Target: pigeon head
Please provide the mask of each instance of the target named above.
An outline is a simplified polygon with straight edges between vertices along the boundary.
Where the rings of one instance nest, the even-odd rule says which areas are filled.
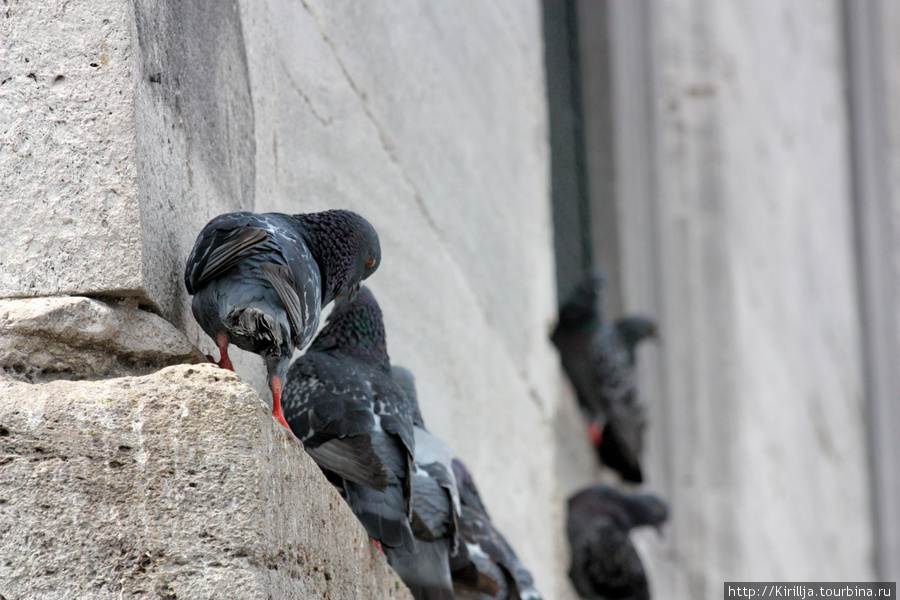
[[[657,327],[655,321],[645,316],[636,315],[619,319],[616,323],[617,330],[629,351],[633,356],[637,344],[645,339],[657,337]]]
[[[381,254],[379,238],[374,228],[366,219],[352,211],[338,209],[315,213],[293,215],[301,223],[305,239],[319,267],[322,280],[322,306],[341,296],[348,296],[351,301],[360,288],[361,282],[373,274],[381,262]]]
[[[557,327],[557,331],[580,329],[601,318],[600,299],[600,293],[604,278],[597,271],[589,271],[565,302],[561,306],[559,312],[559,321]]]
[[[652,526],[659,529],[668,517],[668,508],[666,503],[656,496],[649,494],[627,494],[607,485],[600,484],[583,489],[568,499],[568,508],[570,515],[577,514],[588,516],[598,516],[603,515],[613,518],[623,529],[628,530],[637,526]]]
[[[668,519],[668,507],[666,503],[658,497],[651,494],[634,494],[630,499],[627,510],[635,526],[647,525],[655,527],[658,531],[664,522]]]
[[[312,342],[309,351],[323,352],[337,350],[368,363],[381,366],[386,370],[390,369],[389,358],[386,349],[386,335],[381,310],[369,288],[362,287],[354,297],[344,296],[337,302],[325,326]]]
[[[413,425],[425,429],[424,422],[418,403],[415,385],[415,377],[409,370],[402,366],[394,365],[391,368],[393,381],[400,387],[409,403],[411,408]]]

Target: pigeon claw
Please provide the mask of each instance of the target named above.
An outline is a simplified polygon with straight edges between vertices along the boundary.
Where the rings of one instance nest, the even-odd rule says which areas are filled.
[[[220,367],[234,372],[233,364],[229,358],[227,349],[229,344],[228,335],[221,333],[217,336],[216,341],[220,351],[220,359],[216,364]]]
[[[373,544],[379,551],[382,555],[386,556],[381,543],[380,541],[373,538],[370,538]]]

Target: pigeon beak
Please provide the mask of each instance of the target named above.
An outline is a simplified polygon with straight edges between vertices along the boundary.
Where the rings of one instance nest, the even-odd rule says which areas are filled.
[[[361,284],[355,284],[341,289],[334,301],[336,306],[352,303],[356,297],[361,287]]]

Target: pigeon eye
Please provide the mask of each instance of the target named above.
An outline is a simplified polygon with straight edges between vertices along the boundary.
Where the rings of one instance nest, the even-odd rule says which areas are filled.
[[[375,264],[375,260],[374,258],[370,258],[366,261],[365,266],[367,268],[372,268]]]

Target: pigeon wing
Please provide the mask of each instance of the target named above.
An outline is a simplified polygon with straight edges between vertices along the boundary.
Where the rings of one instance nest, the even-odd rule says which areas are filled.
[[[633,368],[629,363],[628,353],[611,327],[607,326],[598,331],[591,341],[588,351],[590,366],[590,389],[593,390],[591,401],[593,408],[604,415],[608,415],[612,403],[621,402],[623,398],[633,390],[635,385]]]
[[[412,478],[413,496],[412,500],[414,515],[427,530],[426,534],[420,537],[432,540],[451,537],[454,510],[449,491],[428,471],[427,466],[416,464],[416,471]]]
[[[371,434],[376,422],[372,409],[373,393],[350,359],[341,360],[324,353],[309,352],[291,364],[283,391],[282,404],[284,415],[293,432],[306,446],[307,452],[325,469],[331,470],[349,480],[378,489],[384,489],[388,482],[385,467],[372,445]]]
[[[389,563],[411,591],[414,598],[418,600],[454,600],[454,593],[449,564],[448,540],[440,540],[432,542],[422,542],[421,540],[416,543],[417,549],[413,552],[408,552],[401,549],[386,548],[386,553]]]
[[[463,503],[459,520],[459,535],[461,539],[460,549],[458,555],[450,559],[451,570],[455,581],[463,586],[495,597],[512,583],[511,574],[495,560],[498,552],[494,538],[495,531],[485,514]],[[501,597],[506,598],[505,592]]]
[[[639,483],[643,480],[639,461],[643,446],[643,437],[646,424],[645,410],[638,400],[636,381],[636,368],[631,360],[629,351],[618,332],[611,326],[606,326],[597,335],[591,346],[594,380],[593,384],[599,404],[603,406],[606,421],[598,452],[602,461],[618,472],[628,481]]]
[[[456,572],[467,573],[471,582],[473,573],[486,576],[490,579],[496,579],[483,568],[483,556],[489,558],[491,562],[500,567],[506,581],[506,585],[514,586],[521,600],[541,600],[541,596],[535,588],[531,574],[522,564],[502,534],[494,528],[488,517],[483,513],[463,503],[459,521],[460,535],[465,545],[469,564],[463,559],[451,559],[451,568]],[[465,553],[460,552],[461,557]]]
[[[461,507],[459,492],[452,465],[453,454],[448,444],[421,427],[415,427],[416,459],[416,473],[418,477],[428,477],[429,483],[422,488],[429,493],[428,499],[418,500],[419,486],[413,480],[413,504],[414,512],[420,512],[419,505],[426,500],[434,515],[430,520],[422,516],[428,529],[435,535],[449,538],[451,543],[450,550],[452,555],[456,555],[459,549],[459,514]]]
[[[412,474],[414,470],[415,437],[412,416],[412,408],[403,392],[389,376],[377,371],[371,380],[375,399],[373,409],[379,420],[381,429],[386,433],[397,438],[402,445],[406,452],[406,462],[404,473],[401,477],[408,516],[412,519]]]
[[[276,291],[284,306],[292,329],[292,337],[297,344],[301,342],[306,326],[308,316],[305,303],[299,298],[291,269],[284,265],[278,265],[271,263],[263,263],[258,266]]]
[[[250,250],[267,242],[270,238],[263,228],[249,225],[254,215],[250,213],[231,213],[212,220],[201,232],[187,261],[185,272],[185,284],[188,292],[193,295],[207,282],[221,275],[241,261]]]
[[[306,451],[321,468],[333,472],[341,477],[383,492],[388,486],[388,477],[380,458],[373,449],[370,435],[361,435],[349,437],[332,439],[316,447],[306,447]]]
[[[415,443],[415,437],[412,419],[412,408],[403,392],[389,376],[378,373],[372,379],[372,388],[375,398],[374,409],[380,420],[382,429],[387,432],[399,436],[410,455],[414,455]]]
[[[388,475],[388,484],[384,492],[350,482],[345,485],[348,501],[354,513],[364,526],[369,536],[379,541],[386,547],[403,549],[409,552],[416,550],[416,543],[409,523],[408,502],[405,490],[405,483],[408,479],[406,451],[402,443],[396,436],[376,430],[372,432],[372,444],[385,467]]]

